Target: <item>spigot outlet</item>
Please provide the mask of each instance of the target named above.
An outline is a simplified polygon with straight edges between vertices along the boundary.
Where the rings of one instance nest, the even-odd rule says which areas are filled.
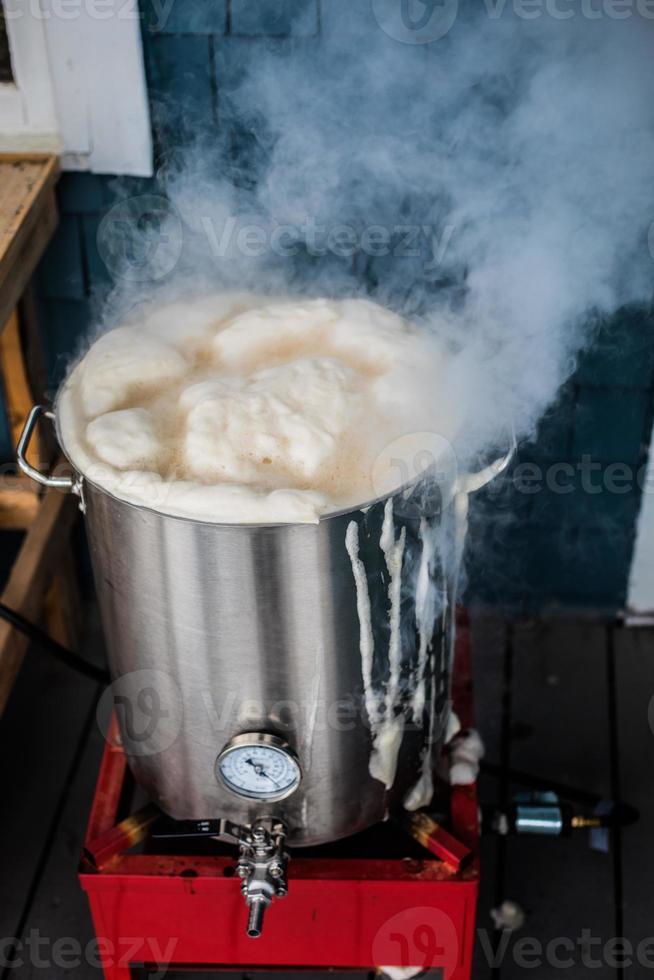
[[[262,932],[264,915],[267,905],[261,900],[253,900],[249,906],[247,933],[250,938],[259,938]]]
[[[248,907],[247,935],[251,938],[258,938],[262,931],[265,912],[273,898],[286,896],[288,889],[286,874],[289,857],[283,848],[287,830],[282,821],[268,819],[260,820],[252,827],[226,823],[219,836],[237,842],[240,848],[240,857],[235,871],[241,882],[241,890]]]

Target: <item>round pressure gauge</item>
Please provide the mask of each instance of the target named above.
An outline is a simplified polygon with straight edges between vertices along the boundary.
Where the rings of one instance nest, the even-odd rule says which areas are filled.
[[[296,755],[287,743],[277,736],[263,733],[246,733],[235,737],[227,744],[218,757],[216,767],[217,776],[229,790],[237,795],[251,799],[275,801],[284,799],[296,790],[301,780],[301,771]]]

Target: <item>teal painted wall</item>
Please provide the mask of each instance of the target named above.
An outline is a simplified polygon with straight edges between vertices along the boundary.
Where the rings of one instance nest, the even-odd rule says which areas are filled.
[[[493,604],[508,603],[531,610],[545,607],[590,608],[610,613],[624,607],[637,518],[645,479],[654,404],[654,315],[643,309],[622,309],[604,323],[593,345],[580,356],[577,369],[541,422],[535,440],[521,446],[516,463],[506,478],[501,477],[479,495],[472,510],[470,542],[479,543],[480,561],[469,561],[470,593]]]
[[[653,410],[654,320],[651,311],[624,309],[602,325],[590,350],[581,357],[576,371],[543,422],[534,441],[522,447],[511,473],[478,496],[473,505],[468,563],[469,598],[536,609],[556,603],[568,609],[584,606],[613,611],[624,603],[635,524],[641,493],[635,475],[646,459]],[[286,44],[289,58],[295,45],[316,44],[320,20],[317,0],[178,0],[161,30],[148,0],[142,0],[143,35],[156,150],[160,160],[203,128],[230,133],[233,153],[257,151],[253,134],[239,132],[230,118],[228,95],[241,45]],[[95,246],[98,224],[116,197],[156,190],[155,181],[66,173],[58,189],[61,224],[39,268],[37,280],[52,395],[70,357],[87,328],[111,280]],[[625,464],[633,475],[626,489],[606,489],[607,471],[617,486],[615,464]],[[550,467],[562,463],[572,467],[571,491],[559,492],[560,472]],[[601,485],[599,494],[584,488],[580,465],[590,456],[592,486]],[[303,13],[304,35],[294,36],[297,13]],[[533,473],[542,473],[541,487],[534,492]],[[367,267],[361,273],[374,279],[374,271]],[[5,433],[5,456],[10,451]]]

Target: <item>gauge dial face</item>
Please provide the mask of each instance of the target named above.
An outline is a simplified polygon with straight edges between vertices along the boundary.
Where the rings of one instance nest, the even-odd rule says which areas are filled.
[[[252,799],[267,800],[280,800],[290,795],[298,787],[301,777],[301,771],[295,755],[287,744],[280,738],[265,734],[239,735],[229,743],[219,756],[217,762],[217,771],[220,778],[227,788],[235,794]]]

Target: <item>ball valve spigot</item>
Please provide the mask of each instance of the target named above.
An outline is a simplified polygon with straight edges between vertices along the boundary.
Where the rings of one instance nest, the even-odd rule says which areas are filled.
[[[285,825],[279,820],[268,819],[257,821],[251,828],[229,824],[219,836],[237,841],[241,850],[236,872],[241,880],[241,889],[249,910],[247,932],[251,938],[258,938],[262,933],[264,914],[274,897],[283,898],[288,892],[287,875],[288,855],[284,850],[284,841],[287,833]]]
[[[262,931],[264,915],[273,898],[283,898],[288,892],[287,873],[289,855],[283,848],[288,829],[281,820],[266,817],[258,819],[250,825],[238,824],[227,819],[219,819],[192,821],[173,821],[161,816],[151,832],[154,838],[204,837],[239,844],[240,855],[235,872],[241,880],[241,889],[248,907],[248,918],[247,933],[252,938],[258,938]]]

